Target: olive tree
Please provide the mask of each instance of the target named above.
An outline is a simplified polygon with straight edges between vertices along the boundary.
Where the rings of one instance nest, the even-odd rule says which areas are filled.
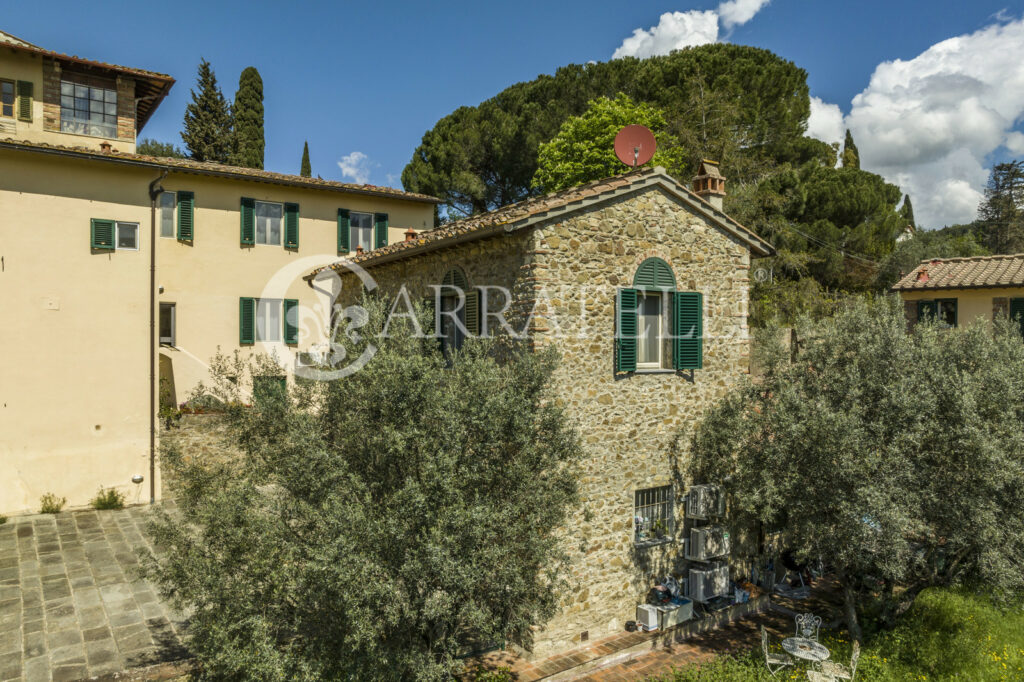
[[[963,583],[983,584],[1006,596],[1024,587],[1024,431],[1024,344],[1013,325],[1003,320],[946,330],[924,322],[908,334],[899,299],[887,298],[871,303],[856,298],[833,317],[798,325],[799,351],[763,342],[765,375],[733,392],[711,412],[691,437],[698,478],[725,481],[734,510],[751,513],[767,525],[784,528],[789,545],[804,559],[821,559],[841,580],[849,630],[858,639],[863,635],[858,615],[869,611],[890,626],[925,587]]]
[[[435,339],[415,337],[407,320],[390,325],[388,336],[366,336],[359,343],[376,345],[377,352],[362,370],[337,381],[303,381],[288,387],[267,378],[282,371],[272,361],[245,363],[222,357],[214,364],[231,442],[242,454],[229,462],[199,461],[185,448],[172,445],[161,455],[175,485],[178,513],[162,514],[153,525],[158,552],[146,569],[168,599],[190,613],[190,646],[205,677],[215,679],[304,680],[324,679],[443,680],[460,671],[459,652],[470,642],[507,641],[530,647],[532,626],[553,615],[564,580],[564,557],[557,532],[577,503],[578,436],[549,392],[549,379],[556,363],[553,352],[534,352],[493,341],[469,341],[460,353],[441,355]],[[369,329],[380,329],[381,306],[369,301]]]

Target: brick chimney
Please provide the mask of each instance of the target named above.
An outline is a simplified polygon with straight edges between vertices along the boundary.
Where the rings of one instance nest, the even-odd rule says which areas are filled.
[[[112,148],[111,142],[104,141],[99,144],[102,153],[110,153]]]
[[[704,159],[699,166],[698,173],[692,180],[692,191],[719,210],[723,210],[723,198],[726,194],[725,187],[726,178],[721,175],[718,162]]]
[[[414,241],[417,237],[417,233],[414,229],[410,227],[410,228],[406,230],[404,234],[406,242]]]

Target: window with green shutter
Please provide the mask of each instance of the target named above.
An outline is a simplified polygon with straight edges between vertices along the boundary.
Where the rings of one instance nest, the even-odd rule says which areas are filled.
[[[253,344],[255,341],[255,299],[251,297],[243,297],[239,299],[239,342],[243,345]]]
[[[617,293],[616,310],[616,352],[615,356],[617,372],[636,372],[637,356],[637,308],[638,290],[631,288],[620,288]]]
[[[194,241],[194,193],[186,191],[177,191],[177,240],[190,242]]]
[[[299,247],[299,204],[295,203],[284,203],[285,221],[285,237],[284,244],[285,248],[296,249]]]
[[[101,250],[114,250],[116,242],[115,239],[115,221],[107,219],[91,219],[91,248]]]
[[[388,230],[389,218],[387,213],[375,213],[375,220],[374,243],[374,248],[380,248],[387,245],[388,239]]]
[[[634,276],[633,287],[640,289],[659,289],[669,291],[676,289],[676,281],[670,266],[661,258],[653,257],[645,260],[638,268]]]
[[[283,306],[284,330],[284,342],[287,344],[297,344],[298,340],[299,326],[298,327],[299,304],[298,300],[292,299],[283,299]]]
[[[18,99],[17,118],[22,121],[31,122],[33,118],[32,113],[32,108],[34,93],[34,84],[30,81],[17,81],[17,93]]]
[[[255,199],[243,197],[240,201],[240,243],[243,245],[255,245]]]
[[[1024,298],[1011,298],[1009,304],[1009,311],[1010,319],[1015,321],[1019,325],[1022,335],[1024,335]]]
[[[339,253],[346,253],[350,251],[350,210],[339,207],[337,217],[337,248]]]
[[[701,369],[703,356],[703,295],[698,292],[672,292],[672,349],[674,369]]]
[[[467,278],[460,268],[451,268],[443,277],[438,297],[440,305],[436,310],[437,327],[440,331],[440,340],[442,349],[446,354],[463,346],[467,332],[475,334],[474,329],[478,329],[479,321],[479,301],[474,292],[470,292]],[[470,321],[469,314],[472,307],[474,319]]]

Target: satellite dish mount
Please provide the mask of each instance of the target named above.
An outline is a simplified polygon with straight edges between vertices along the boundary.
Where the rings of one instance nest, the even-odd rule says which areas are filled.
[[[627,166],[634,168],[646,164],[652,159],[656,149],[656,141],[652,132],[646,126],[635,124],[624,126],[617,134],[614,143],[614,150],[618,159]]]

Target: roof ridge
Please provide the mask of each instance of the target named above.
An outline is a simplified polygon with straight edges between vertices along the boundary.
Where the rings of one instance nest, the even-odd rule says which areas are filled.
[[[939,263],[974,262],[988,260],[999,260],[1024,259],[1024,253],[1018,253],[1014,254],[992,254],[980,256],[955,257],[943,258],[933,258],[921,260],[918,266]]]

